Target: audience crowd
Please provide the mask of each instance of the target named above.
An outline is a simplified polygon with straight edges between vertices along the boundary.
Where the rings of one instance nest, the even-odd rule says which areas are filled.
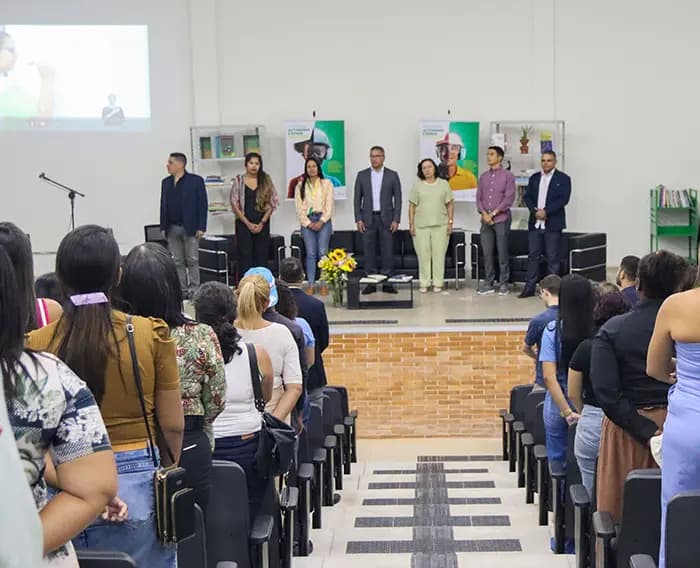
[[[307,426],[310,401],[318,399],[326,380],[322,354],[329,344],[328,321],[323,303],[301,289],[307,275],[296,257],[282,260],[278,282],[267,267],[249,267],[234,292],[221,282],[206,282],[193,292],[194,319],[184,313],[182,285],[174,259],[162,245],[149,243],[134,247],[124,259],[110,231],[90,224],[71,231],[59,244],[55,273],[34,279],[30,238],[12,223],[0,223],[0,371],[3,383],[0,425],[9,424],[20,456],[8,451],[7,437],[0,436],[4,480],[10,485],[18,523],[6,530],[20,543],[41,532],[43,546],[26,547],[17,558],[45,558],[45,562],[77,567],[76,547],[127,552],[139,566],[176,567],[176,546],[161,543],[154,525],[153,473],[160,467],[180,463],[198,506],[207,511],[212,459],[237,462],[246,474],[251,519],[256,516],[266,491],[275,486],[275,478],[257,470],[261,431],[261,404],[256,404],[255,388],[260,384],[266,411],[300,432]],[[700,326],[693,314],[700,306],[700,290],[696,289],[697,269],[677,255],[662,250],[639,259],[628,255],[622,260],[615,283],[596,284],[579,275],[545,276],[537,290],[547,309],[531,321],[521,350],[535,361],[534,388],[546,390],[543,416],[548,460],[565,464],[570,426],[578,424],[573,448],[586,490],[596,493],[597,507],[620,521],[624,480],[632,469],[657,467],[649,444],[663,433],[662,531],[667,503],[678,492],[700,488],[700,385]],[[313,249],[322,252],[324,217],[318,228]],[[302,188],[319,183],[309,163]],[[40,517],[22,507],[31,494]],[[441,286],[439,278],[428,275],[422,285]],[[450,216],[450,200],[441,203]],[[297,202],[311,198],[300,191]]]

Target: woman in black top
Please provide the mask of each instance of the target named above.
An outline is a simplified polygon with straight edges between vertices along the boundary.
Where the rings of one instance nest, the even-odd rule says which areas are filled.
[[[267,266],[270,250],[270,230],[269,221],[272,214],[278,205],[278,198],[276,190],[270,177],[263,169],[263,162],[260,154],[252,152],[245,155],[245,174],[234,177],[232,185],[230,199],[231,206],[236,218],[235,225],[235,231],[237,239],[239,260],[239,274],[244,275],[249,268],[256,266]]]
[[[592,338],[588,338],[581,342],[574,353],[569,364],[568,379],[568,389],[569,397],[576,410],[581,416],[577,426],[574,451],[581,474],[583,484],[592,496],[596,461],[598,454],[603,416],[603,412],[595,397],[592,387],[590,376],[590,366]],[[613,317],[627,312],[628,308],[621,291],[605,292],[600,295],[595,305],[593,314],[596,330]]]

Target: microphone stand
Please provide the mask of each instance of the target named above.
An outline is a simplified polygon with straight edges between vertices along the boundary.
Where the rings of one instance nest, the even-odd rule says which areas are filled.
[[[84,197],[85,199],[86,195],[72,188],[58,182],[48,177],[42,171],[38,177],[43,181],[54,187],[62,190],[68,193],[68,197],[70,201],[71,217],[71,230],[75,229],[75,200],[76,196]]]

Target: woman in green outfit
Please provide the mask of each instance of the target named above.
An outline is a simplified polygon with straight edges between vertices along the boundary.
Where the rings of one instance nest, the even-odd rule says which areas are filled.
[[[409,198],[409,226],[418,258],[420,292],[425,293],[431,285],[436,293],[442,292],[444,281],[445,255],[453,225],[454,209],[453,195],[448,182],[438,176],[438,169],[435,162],[430,158],[419,161],[417,172],[419,180],[412,187]]]

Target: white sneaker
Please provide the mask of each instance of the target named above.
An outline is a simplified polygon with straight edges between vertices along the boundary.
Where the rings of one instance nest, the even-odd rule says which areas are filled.
[[[444,290],[443,289],[439,287],[436,287],[432,290],[436,293],[440,293]]]
[[[422,293],[427,293],[428,291],[429,290],[425,287],[421,287],[420,289],[419,287],[419,292]]]

